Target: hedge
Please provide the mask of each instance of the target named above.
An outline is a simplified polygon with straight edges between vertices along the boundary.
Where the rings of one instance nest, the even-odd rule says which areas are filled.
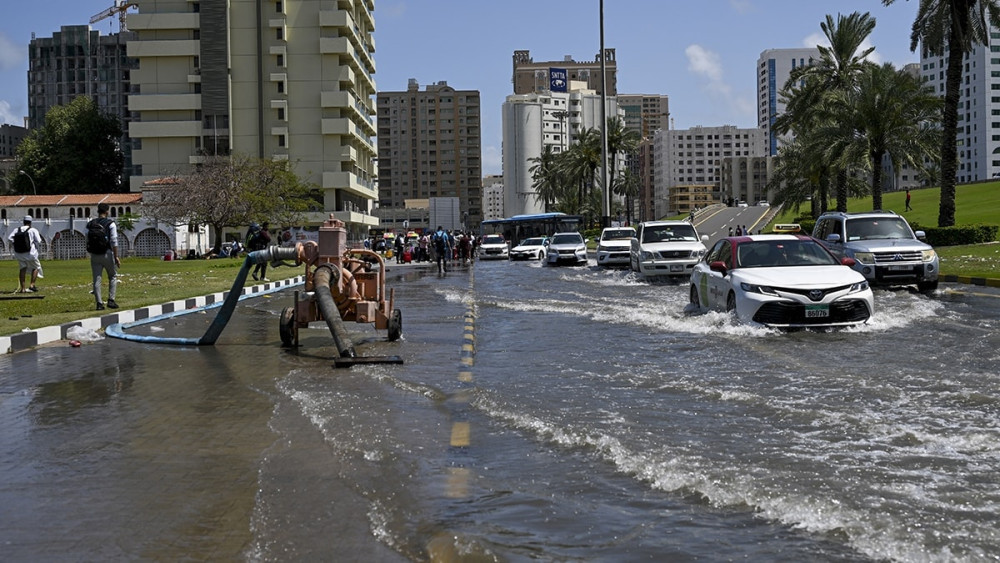
[[[910,225],[914,231],[923,230],[926,235],[926,242],[932,246],[950,246],[988,243],[998,240],[998,232],[1000,226],[986,224],[968,225],[945,227],[922,227],[915,223]]]

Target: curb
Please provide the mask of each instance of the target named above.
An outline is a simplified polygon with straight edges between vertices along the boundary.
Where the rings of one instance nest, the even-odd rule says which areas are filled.
[[[989,287],[1000,288],[1000,279],[951,275],[941,275],[941,281]]]
[[[68,330],[75,326],[97,331],[113,324],[131,322],[178,311],[203,307],[224,301],[230,291],[226,291],[130,310],[124,310],[96,317],[92,317],[55,326],[44,327],[7,336],[0,336],[0,353],[8,354],[25,350],[56,341],[66,339]],[[257,296],[282,288],[303,284],[305,279],[302,275],[294,277],[242,288],[241,296]]]

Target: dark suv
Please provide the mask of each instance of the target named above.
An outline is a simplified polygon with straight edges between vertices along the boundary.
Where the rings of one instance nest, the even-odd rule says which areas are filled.
[[[839,257],[849,257],[855,260],[854,268],[865,276],[872,285],[891,286],[915,284],[921,292],[931,292],[938,287],[939,260],[935,250],[929,245],[921,241],[925,236],[923,231],[913,232],[906,220],[894,212],[873,211],[858,213],[830,212],[822,214],[817,220],[812,235]]]

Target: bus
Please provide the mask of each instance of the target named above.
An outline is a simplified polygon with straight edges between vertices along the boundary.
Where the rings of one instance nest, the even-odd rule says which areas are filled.
[[[542,236],[550,236],[557,232],[576,232],[581,228],[583,217],[579,215],[568,215],[564,213],[555,212],[538,214],[516,215],[509,218],[482,221],[480,235],[493,234],[502,234],[507,241],[514,245],[527,238]]]

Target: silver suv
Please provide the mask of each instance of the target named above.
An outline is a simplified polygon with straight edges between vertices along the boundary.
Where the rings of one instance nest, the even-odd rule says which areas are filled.
[[[932,292],[938,287],[939,259],[933,247],[918,239],[925,239],[924,231],[913,231],[903,217],[893,212],[874,211],[858,213],[828,212],[818,217],[812,236],[820,241],[838,257],[849,257],[855,259],[854,269],[862,273],[871,284],[883,286],[916,285],[920,292]]]

